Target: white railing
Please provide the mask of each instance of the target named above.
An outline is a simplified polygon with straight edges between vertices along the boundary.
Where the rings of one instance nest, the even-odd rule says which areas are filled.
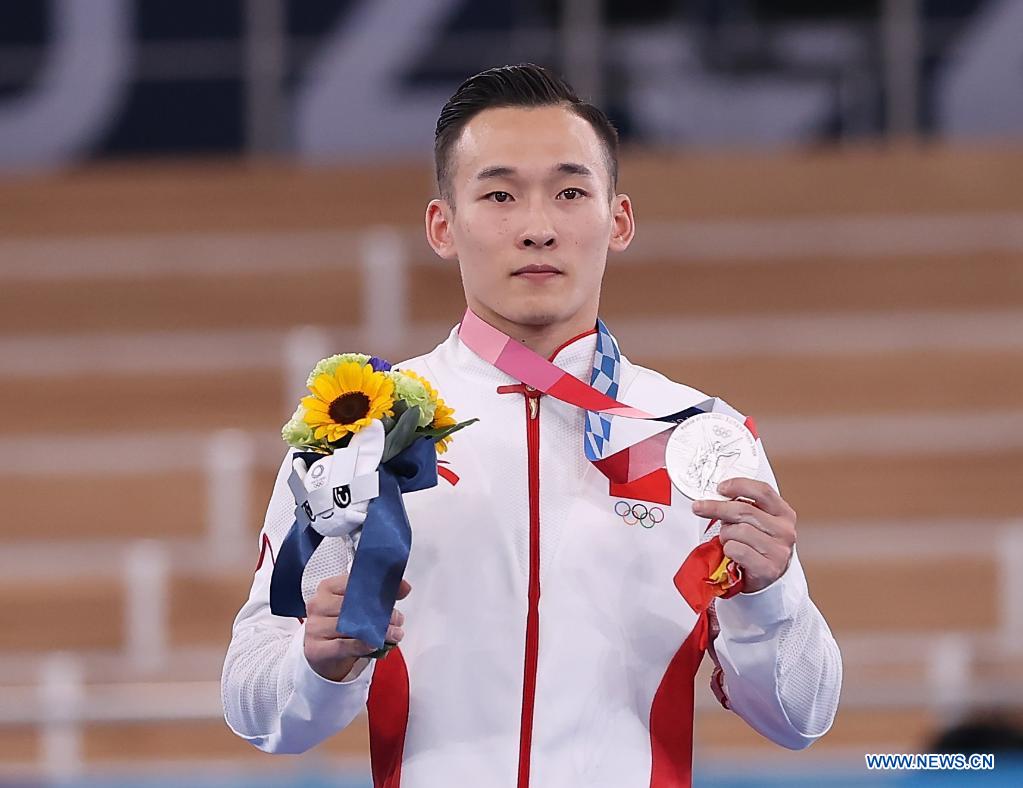
[[[251,478],[255,460],[254,442],[250,434],[240,430],[219,430],[213,439],[206,443],[205,455],[202,459],[206,484],[207,513],[205,518],[208,544],[215,554],[227,560],[238,553],[239,549],[249,537],[251,525],[255,520],[254,514],[251,510],[252,492]]]
[[[155,671],[163,668],[166,661],[169,641],[170,592],[169,585],[171,567],[166,547],[159,540],[143,540],[132,543],[124,552],[123,567],[125,606],[125,653],[128,662],[135,668]]]

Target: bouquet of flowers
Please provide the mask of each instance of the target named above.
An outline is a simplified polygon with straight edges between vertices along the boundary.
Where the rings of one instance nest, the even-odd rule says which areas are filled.
[[[452,433],[476,421],[456,422],[451,409],[427,380],[413,371],[393,369],[387,361],[359,353],[333,355],[318,362],[305,382],[312,395],[303,398],[291,419],[283,427],[282,436],[287,444],[301,450],[328,455],[348,445],[353,436],[376,420],[380,420],[386,434],[384,457],[385,462],[422,436],[434,438],[438,455],[446,451]],[[405,416],[414,409],[418,409],[417,417]]]
[[[318,361],[306,382],[310,392],[281,431],[285,442],[296,450],[288,483],[296,499],[295,521],[281,546],[273,572],[270,591],[271,612],[277,615],[305,617],[301,585],[303,568],[324,537],[354,536],[358,541],[337,628],[340,634],[359,639],[379,650],[373,656],[386,654],[384,637],[411,547],[411,530],[401,495],[437,485],[437,454],[446,451],[454,433],[477,420],[456,422],[453,411],[425,378],[410,370],[394,369],[383,359],[358,353],[344,353]]]

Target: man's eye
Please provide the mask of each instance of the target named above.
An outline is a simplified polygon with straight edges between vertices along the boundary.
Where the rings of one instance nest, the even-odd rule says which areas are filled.
[[[503,203],[507,202],[511,199],[511,195],[509,193],[501,191],[495,191],[486,195],[487,198],[494,202]]]
[[[568,200],[574,200],[585,195],[585,192],[577,188],[566,188],[558,196]]]

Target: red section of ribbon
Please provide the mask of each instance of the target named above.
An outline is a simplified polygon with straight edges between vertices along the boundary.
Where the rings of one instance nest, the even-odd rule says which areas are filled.
[[[759,437],[756,425],[754,419],[751,417],[747,417],[744,423],[744,425],[751,433],[755,439],[758,439]]]
[[[618,483],[614,481],[610,481],[610,495],[613,497],[628,498],[666,505],[671,505],[672,489],[670,480],[666,468],[661,468],[653,472],[631,482]]]
[[[594,461],[592,464],[606,477],[614,484],[626,484],[628,479],[629,467],[629,450],[626,449],[610,455],[600,460]]]
[[[561,375],[544,392],[555,398],[589,411],[610,412],[640,418],[653,418],[650,414],[624,405],[580,380],[562,371]]]
[[[716,597],[728,598],[740,592],[744,584],[740,569],[732,562],[728,563],[727,578],[723,583],[715,583],[709,579],[725,558],[720,539],[716,536],[693,550],[685,560],[674,578],[676,588],[694,611],[700,613],[706,610]]]

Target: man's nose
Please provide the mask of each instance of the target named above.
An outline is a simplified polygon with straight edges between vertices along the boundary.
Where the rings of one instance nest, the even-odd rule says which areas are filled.
[[[532,219],[529,225],[520,235],[518,239],[518,246],[524,249],[555,248],[557,244],[557,235],[553,227],[544,215],[537,213]]]

